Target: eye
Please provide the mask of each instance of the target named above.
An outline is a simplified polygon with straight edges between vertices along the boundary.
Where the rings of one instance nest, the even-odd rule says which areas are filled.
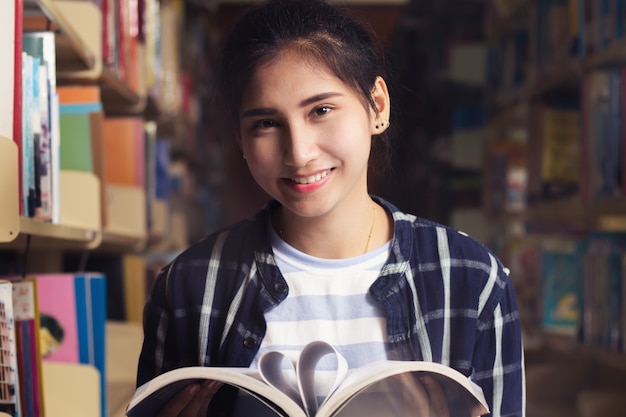
[[[322,105],[323,106],[319,106],[313,109],[313,115],[317,117],[320,117],[325,115],[332,111],[331,107],[330,106]]]
[[[279,126],[277,125],[279,124],[275,121],[270,119],[262,119],[256,121],[252,124],[252,128],[255,129],[267,129],[271,128]]]

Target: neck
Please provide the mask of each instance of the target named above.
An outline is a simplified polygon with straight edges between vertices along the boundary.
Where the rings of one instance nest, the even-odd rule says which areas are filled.
[[[376,248],[386,241],[388,233],[387,218],[385,211],[368,197],[367,203],[353,209],[342,215],[327,215],[316,217],[300,217],[282,207],[273,214],[273,222],[275,229],[283,240],[299,250],[316,257],[332,259],[339,259],[357,256]]]

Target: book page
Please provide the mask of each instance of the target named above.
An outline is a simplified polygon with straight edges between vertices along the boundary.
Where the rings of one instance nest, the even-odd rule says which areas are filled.
[[[176,369],[160,375],[138,388],[128,408],[127,415],[131,417],[147,417],[154,416],[164,405],[189,384],[194,383],[199,383],[205,380],[216,380],[239,388],[253,395],[275,411],[278,416],[305,417],[301,407],[290,399],[287,395],[270,386],[263,381],[256,370],[247,368],[228,368],[196,366]]]
[[[411,410],[412,415],[420,415],[416,410],[428,413],[431,408],[444,406],[448,408],[451,415],[458,414],[466,415],[468,410],[472,410],[472,416],[479,416],[488,412],[487,404],[481,389],[467,378],[455,370],[437,363],[409,361],[377,361],[360,368],[351,370],[339,388],[320,408],[317,417],[323,417],[334,416],[336,411],[346,407],[349,401],[354,401],[360,393],[367,389],[383,398],[388,394],[401,395],[403,409],[390,411],[390,416],[401,416],[406,415],[403,410]],[[445,400],[443,405],[433,402],[429,398],[436,398],[435,393],[439,393]]]
[[[316,393],[321,392],[324,398],[322,404],[334,393],[346,377],[348,370],[348,364],[345,358],[332,346],[324,342],[312,342],[304,348],[298,361],[297,366],[297,374],[299,387],[308,416],[314,416],[317,412],[319,407]],[[316,376],[317,367],[321,359],[330,354],[336,360],[336,368],[335,377],[331,385],[322,387],[320,390],[317,389]]]
[[[336,349],[326,342],[316,341],[307,345],[300,354],[295,364],[282,352],[273,351],[267,352],[260,357],[258,366],[261,377],[270,385],[288,395],[292,400],[300,405],[309,417],[314,417],[319,407],[317,395],[322,395],[322,402],[333,394],[346,376],[348,369],[347,361]],[[322,381],[318,381],[316,377],[320,360],[329,355],[335,362],[335,371],[331,383],[327,384]]]
[[[276,388],[291,398],[294,402],[303,408],[302,398],[295,382],[296,378],[294,364],[283,353],[275,351],[265,352],[260,358],[258,366],[260,375],[267,384]],[[287,364],[288,369],[284,369],[283,364]]]

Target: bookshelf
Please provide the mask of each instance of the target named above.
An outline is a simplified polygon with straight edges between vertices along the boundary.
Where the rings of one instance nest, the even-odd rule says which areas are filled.
[[[146,104],[146,91],[142,84],[135,90],[122,80],[110,69],[106,67],[103,61],[102,40],[102,13],[96,4],[90,1],[54,0],[26,0],[24,12],[24,30],[52,30],[56,33],[55,44],[57,63],[57,76],[60,83],[86,83],[97,84],[102,87],[103,104],[107,113],[126,114],[141,114]],[[137,54],[142,55],[141,49]]]
[[[4,202],[0,211],[2,230],[0,230],[0,248],[25,248],[27,236],[35,239],[35,247],[47,247],[54,244],[61,244],[68,248],[95,248],[101,240],[101,233],[98,226],[91,227],[82,227],[44,222],[39,221],[19,215],[17,174],[18,168],[17,162],[18,158],[17,146],[13,141],[7,138],[0,137],[0,165],[3,169],[0,173],[1,181],[0,193]],[[100,203],[98,198],[96,204]]]
[[[160,5],[158,0],[141,0],[145,21],[164,18],[158,13],[169,13],[166,33],[175,39],[156,39],[159,34],[146,34],[128,41],[129,57],[121,70],[122,51],[107,52],[103,36],[105,18],[98,2],[87,0],[23,0],[23,16],[18,6],[15,22],[16,48],[27,47],[21,42],[36,33],[45,33],[41,49],[53,50],[54,64],[41,54],[39,67],[34,63],[31,69],[53,68],[45,82],[33,76],[31,87],[14,88],[16,100],[1,100],[2,109],[12,111],[0,120],[0,272],[14,277],[58,274],[71,268],[86,269],[84,262],[99,255],[122,258],[132,257],[139,259],[131,277],[141,284],[148,274],[145,257],[150,240],[164,243],[171,228],[168,197],[156,199],[147,183],[150,170],[154,171],[156,162],[146,160],[155,156],[148,153],[148,140],[168,142],[172,135],[162,132],[158,123],[147,122],[161,119],[164,87],[158,84],[165,68],[149,68],[160,59],[150,42],[166,42],[170,48],[178,45],[179,21],[182,15],[181,1]],[[45,411],[51,417],[64,415],[123,416],[125,403],[134,391],[135,369],[126,365],[110,376],[92,365],[51,363],[44,363]],[[59,155],[54,176],[59,185],[53,201],[58,207],[54,217],[24,207],[24,176],[33,154],[47,151],[37,145],[26,151],[37,135]],[[23,98],[37,86],[48,85],[47,117],[56,121],[60,137],[67,139],[68,114],[86,113],[86,127],[77,134],[86,145],[87,153],[78,154],[77,160],[89,161],[88,168],[68,167],[63,150],[64,141],[54,142],[52,127],[48,139],[44,139],[44,121],[29,116],[28,109],[33,113],[44,112],[42,104],[31,97]],[[121,153],[104,152],[110,136],[105,136],[104,125],[114,119],[133,119],[132,145],[126,144],[135,153],[123,160]],[[105,347],[112,367],[123,358],[125,364],[136,363],[137,358],[129,354],[126,335],[123,341],[114,335],[128,327],[121,324],[108,334],[120,347]],[[62,101],[60,90],[68,94],[72,87],[97,90],[97,98],[90,102]],[[114,182],[103,168],[112,161],[110,173],[132,172],[132,180]],[[179,116],[178,101],[167,107],[167,121],[173,125]],[[141,345],[141,327],[133,322],[135,336],[131,344],[137,355]],[[25,71],[2,71],[2,82],[7,84]],[[178,72],[169,81],[167,94],[181,87]],[[161,169],[167,182],[169,159],[161,156]],[[65,261],[75,255],[82,262],[75,266],[66,266]],[[33,133],[25,126],[30,123],[43,128]],[[179,66],[179,61],[173,58],[165,67]],[[0,50],[4,58],[14,55],[5,48]],[[187,244],[185,235],[173,250]],[[21,122],[13,120],[13,110],[23,118]],[[110,397],[102,390],[110,386],[114,388]],[[55,105],[59,113],[53,115],[49,110]],[[27,50],[30,56],[40,53]],[[143,305],[139,299],[134,305]],[[37,161],[33,166],[42,167]]]
[[[63,3],[56,0],[24,0],[24,18],[26,25],[33,29],[53,29],[57,34],[55,39],[59,66],[69,71],[73,70],[80,71],[95,70],[100,64],[96,55],[99,47],[92,42],[87,42],[84,38],[84,34],[77,30],[61,10]],[[98,10],[91,4],[78,4],[82,7],[83,17],[91,24],[96,26],[92,29],[97,30],[101,27],[98,22]]]
[[[540,240],[554,238],[577,240],[590,246],[595,239],[619,239],[626,231],[626,193],[621,189],[626,163],[623,159],[626,140],[623,127],[611,120],[623,120],[625,78],[621,79],[620,69],[626,65],[626,37],[623,30],[601,34],[598,28],[618,28],[624,23],[612,14],[600,14],[592,7],[580,10],[581,2],[554,2],[538,1],[491,1],[486,26],[486,34],[492,49],[491,73],[509,74],[509,78],[497,76],[488,89],[489,124],[495,137],[502,138],[502,132],[513,127],[524,129],[528,134],[526,171],[528,176],[526,207],[521,217],[527,239]],[[591,315],[589,301],[578,300],[579,316],[574,319],[566,335],[551,332],[540,319],[531,324],[546,348],[593,360],[609,368],[626,369],[626,291],[622,291],[616,299],[618,304],[610,314],[619,316],[621,326],[609,340],[591,335],[583,320],[583,314]],[[576,153],[569,157],[570,161],[580,159],[567,183],[547,179],[544,162],[547,140],[546,109],[574,110],[578,115],[575,132],[560,127],[559,134],[568,136]],[[591,102],[590,76],[598,71],[614,71],[612,84],[605,86],[606,90],[619,92],[611,102]],[[607,273],[596,268],[583,272],[581,295],[589,296],[589,285],[605,281]],[[602,192],[598,184],[608,180],[602,175],[615,175],[618,169],[623,171],[613,180],[613,192]],[[546,309],[546,295],[540,292],[540,299],[534,300],[537,317]],[[626,262],[619,272],[622,288],[626,283]],[[508,39],[515,30],[523,34],[514,45]],[[617,258],[608,258],[603,271],[615,267]],[[604,169],[618,155],[614,173]],[[521,276],[522,285],[531,285],[529,276]],[[617,246],[616,250],[624,260],[625,247]],[[508,259],[520,255],[508,253],[501,257]],[[600,325],[613,326],[612,320]],[[513,83],[510,74],[518,74]],[[599,125],[606,126],[605,130],[598,130]],[[611,298],[607,292],[602,300]],[[613,7],[617,2],[605,2]],[[606,117],[602,112],[613,111]],[[609,150],[603,154],[598,149]]]
[[[103,14],[95,2],[87,1],[44,0],[24,0],[23,31],[53,31],[56,65],[56,80],[58,85],[95,85],[99,87],[104,115],[144,117],[148,96],[145,80],[141,75],[145,72],[145,48],[141,45],[137,45],[137,79],[134,88],[118,76],[114,69],[104,64],[102,33]],[[23,249],[27,238],[34,248],[45,248],[51,245],[58,249],[113,249],[117,251],[139,251],[143,249],[147,240],[145,227],[136,227],[146,224],[145,214],[146,200],[145,190],[116,193],[111,215],[105,218],[100,206],[109,205],[112,192],[101,177],[62,172],[61,176],[66,186],[61,188],[66,194],[73,190],[74,194],[61,197],[67,203],[61,209],[63,219],[57,225],[22,216],[17,221],[12,220],[10,231],[6,230],[0,241],[0,249]],[[12,184],[3,185],[3,190],[17,185],[17,168],[14,174],[4,179]],[[151,114],[158,114],[158,104],[152,99]],[[15,157],[7,167],[17,163],[19,149],[15,149]],[[101,195],[97,197],[95,190],[103,188]],[[115,208],[127,205],[126,211]],[[80,198],[92,203],[81,204]],[[8,157],[12,153],[3,153],[3,157]],[[95,152],[93,158],[102,158]]]
[[[19,235],[19,224],[18,183],[16,180],[18,169],[18,150],[16,145],[12,139],[0,136],[0,190],[1,200],[5,203],[0,206],[0,217],[2,220],[0,228],[0,242],[11,242]]]

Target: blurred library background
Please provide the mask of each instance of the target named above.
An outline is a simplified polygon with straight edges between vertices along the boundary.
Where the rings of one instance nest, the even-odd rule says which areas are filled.
[[[141,340],[141,310],[156,273],[185,247],[220,227],[258,211],[268,198],[253,182],[234,140],[220,137],[212,94],[217,47],[237,16],[255,1],[239,0],[2,0],[3,12],[0,21],[0,95],[0,275],[0,299],[14,312],[15,336],[8,348],[15,352],[44,351],[31,340],[33,325],[45,328],[61,347],[32,362],[15,357],[8,382],[17,391],[31,394],[7,399],[33,415],[121,417],[134,388],[134,373]],[[466,231],[492,249],[512,272],[524,332],[529,417],[622,417],[626,408],[626,121],[626,36],[626,0],[336,0],[376,32],[392,97],[390,166],[371,173],[371,193],[386,198],[405,211]],[[48,318],[54,316],[77,335],[73,347],[66,347],[69,336],[58,338]],[[76,388],[85,391],[85,405],[74,402]],[[13,297],[4,298],[3,283],[13,286]],[[54,310],[72,305],[74,314]],[[76,318],[93,317],[89,326]]]

